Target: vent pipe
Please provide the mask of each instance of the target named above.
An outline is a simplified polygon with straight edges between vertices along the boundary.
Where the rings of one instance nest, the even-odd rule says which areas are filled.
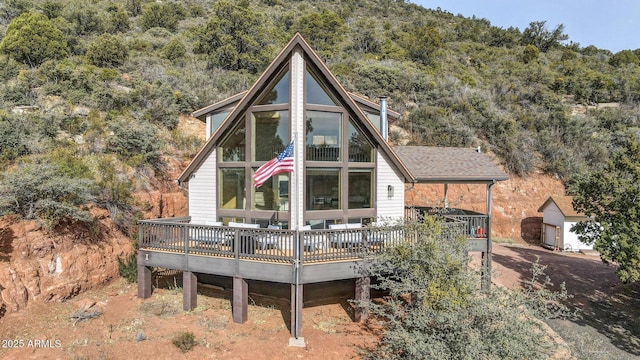
[[[383,96],[381,97],[380,98],[380,130],[382,135],[384,139],[388,141],[388,126],[387,105],[387,97]]]

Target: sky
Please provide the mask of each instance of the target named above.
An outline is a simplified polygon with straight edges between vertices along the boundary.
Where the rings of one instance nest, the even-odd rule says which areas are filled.
[[[640,49],[640,1],[635,0],[476,0],[409,0],[414,4],[433,9],[439,8],[455,15],[459,14],[469,18],[474,15],[478,18],[484,18],[490,21],[492,25],[505,28],[512,26],[519,28],[521,32],[528,27],[530,22],[537,21],[546,21],[546,28],[553,31],[559,23],[564,25],[564,34],[569,35],[569,41],[579,43],[582,48],[593,44],[598,48],[610,50],[614,53],[627,49],[631,50]]]

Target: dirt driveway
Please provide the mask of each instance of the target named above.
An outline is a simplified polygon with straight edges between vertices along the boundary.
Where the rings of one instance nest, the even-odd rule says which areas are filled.
[[[556,252],[537,246],[506,246],[495,244],[493,248],[493,283],[511,287],[520,287],[524,280],[531,277],[531,264],[539,258],[539,264],[547,267],[545,272],[555,285],[565,282],[568,293],[573,296],[571,302],[577,311],[577,317],[566,320],[551,320],[547,323],[561,336],[572,345],[572,353],[579,359],[640,359],[640,286],[624,286],[615,276],[615,266],[602,263],[598,255],[575,254]]]

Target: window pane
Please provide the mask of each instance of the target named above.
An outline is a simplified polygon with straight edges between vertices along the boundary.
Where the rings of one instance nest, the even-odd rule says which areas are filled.
[[[278,81],[276,85],[271,88],[258,102],[256,105],[283,104],[289,103],[289,72],[287,71]]]
[[[289,210],[289,178],[288,174],[278,174],[267,180],[262,186],[255,188],[253,198],[253,209],[260,210],[287,211]]]
[[[243,122],[223,144],[221,147],[221,157],[222,161],[226,162],[230,162],[245,161],[245,146],[246,142],[245,137],[245,126]]]
[[[245,209],[246,199],[245,172],[245,168],[220,168],[219,171],[220,176],[219,183],[219,207],[225,209]]]
[[[373,162],[373,148],[364,135],[362,135],[354,125],[350,121],[349,126],[349,162]]]
[[[349,169],[349,182],[348,186],[349,190],[348,201],[348,205],[349,209],[356,209],[371,208],[373,199],[373,190],[372,192],[373,184],[372,180],[373,178],[373,169]]]
[[[308,169],[306,177],[306,210],[328,210],[341,208],[341,203],[340,169]]]
[[[232,109],[225,109],[217,112],[212,113],[210,116],[211,126],[210,130],[210,134],[213,134],[218,128],[229,114],[231,110]]]
[[[336,106],[335,102],[331,99],[324,89],[320,86],[316,79],[313,77],[309,71],[305,71],[306,91],[306,103],[323,105]]]
[[[252,114],[253,138],[253,157],[254,161],[267,161],[273,158],[279,154],[289,142],[289,136],[290,128],[289,115],[288,111],[271,111],[267,112],[256,112]]]
[[[306,132],[307,160],[318,161],[341,161],[341,151],[342,139],[341,135],[342,123],[342,113],[337,113],[314,111],[307,111],[306,128]]]

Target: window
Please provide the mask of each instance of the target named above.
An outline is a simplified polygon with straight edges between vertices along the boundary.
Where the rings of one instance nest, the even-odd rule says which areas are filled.
[[[373,162],[373,146],[369,142],[353,124],[350,120],[349,125],[349,134],[348,132],[349,140],[349,162]]]
[[[228,116],[231,111],[231,109],[230,108],[226,108],[213,113],[208,115],[210,123],[210,125],[209,134],[213,134],[219,127],[227,116]]]
[[[373,173],[372,169],[350,169],[349,172],[348,186],[349,190],[348,195],[348,209],[363,209],[372,207],[373,199],[372,194],[373,196]]]
[[[289,111],[268,111],[264,112],[256,112],[252,113],[252,132],[253,142],[252,152],[254,161],[267,161],[273,158],[280,153],[289,142],[290,124],[289,115]]]
[[[313,161],[341,161],[342,135],[342,113],[314,111],[307,111],[306,116],[306,145],[307,149],[306,154],[306,159]]]
[[[267,180],[262,186],[254,189],[253,196],[252,209],[258,210],[262,210],[285,211],[289,210],[289,200],[288,196],[289,190],[289,174],[278,174]]]
[[[281,75],[277,83],[265,93],[265,95],[254,105],[288,104],[288,106],[290,97],[289,94],[289,86],[290,80],[289,73],[288,71]]]
[[[221,160],[224,162],[238,162],[245,161],[246,156],[245,152],[246,142],[245,138],[246,132],[246,128],[243,122],[239,127],[237,127],[231,135],[226,139],[221,147],[220,146]]]
[[[336,106],[336,104],[327,93],[320,85],[313,75],[307,70],[305,73],[306,93],[306,103],[311,104],[323,105]]]
[[[245,209],[246,203],[246,193],[245,168],[219,168],[219,199],[220,208],[227,209]]]
[[[341,173],[340,169],[331,169],[309,168],[306,175],[306,206],[307,210],[332,210],[341,208]]]

